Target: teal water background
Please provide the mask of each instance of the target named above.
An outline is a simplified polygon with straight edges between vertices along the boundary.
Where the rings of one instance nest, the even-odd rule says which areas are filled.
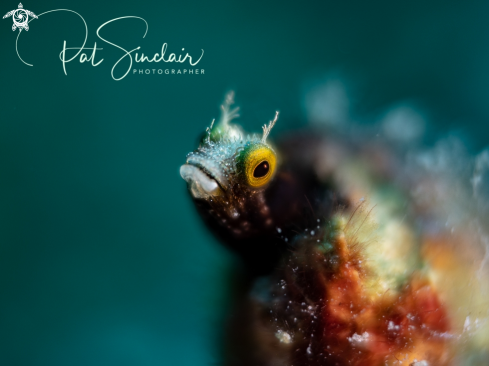
[[[51,1],[24,2],[24,7],[36,13],[63,8],[79,12],[88,23],[88,47],[104,47],[97,55],[105,60],[97,67],[75,61],[68,64],[65,76],[58,56],[64,42],[79,47],[85,34],[82,21],[72,12],[46,14],[30,23],[30,30],[19,37],[19,54],[34,67],[25,66],[17,56],[11,18],[0,21],[0,337],[0,365],[219,365],[219,339],[223,313],[227,310],[228,272],[235,263],[233,257],[209,235],[195,213],[178,170],[188,152],[194,149],[198,137],[218,114],[218,107],[226,91],[234,89],[242,109],[242,120],[247,129],[257,132],[277,109],[282,112],[276,133],[306,124],[302,98],[308,85],[330,74],[345,76],[355,88],[355,110],[358,115],[372,115],[401,100],[416,101],[429,112],[435,137],[454,131],[467,140],[474,152],[489,143],[489,2],[412,1],[408,2],[376,1],[269,2],[249,1],[170,1],[139,2]],[[197,68],[206,70],[204,75],[132,75],[116,83],[109,74],[122,52],[96,38],[96,29],[107,20],[129,15],[142,17],[150,24],[147,36],[143,40],[144,26],[140,19],[124,20],[105,28],[107,37],[128,49],[140,46],[146,54],[158,52],[165,41],[174,52],[184,47],[191,55],[206,51]],[[4,13],[16,8],[18,3],[1,2]],[[186,68],[179,65],[158,65],[163,68]]]

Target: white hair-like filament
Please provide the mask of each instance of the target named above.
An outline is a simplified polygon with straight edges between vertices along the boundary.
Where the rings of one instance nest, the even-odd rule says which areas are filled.
[[[232,120],[238,118],[239,116],[239,107],[235,107],[234,109],[231,109],[231,107],[234,103],[234,91],[230,91],[226,96],[224,102],[221,106],[221,117],[219,121],[219,125],[223,126],[227,126]]]
[[[263,133],[262,142],[266,144],[266,140],[271,130],[274,126],[278,119],[279,112],[277,110],[275,116],[273,120],[269,122],[268,127],[266,124],[262,127],[263,129]]]

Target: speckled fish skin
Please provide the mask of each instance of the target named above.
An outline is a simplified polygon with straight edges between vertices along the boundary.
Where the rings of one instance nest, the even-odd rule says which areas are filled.
[[[333,136],[317,133],[305,132],[280,139],[275,147],[280,163],[272,181],[260,190],[243,187],[230,189],[238,180],[233,162],[237,149],[259,138],[244,138],[232,143],[224,139],[214,145],[209,138],[203,149],[230,148],[227,153],[217,158],[233,167],[228,173],[230,184],[222,190],[231,191],[233,201],[231,205],[239,214],[232,226],[228,224],[229,205],[199,198],[194,200],[206,222],[225,244],[239,253],[249,268],[260,268],[254,274],[268,274],[256,279],[248,296],[243,299],[230,334],[227,361],[228,365],[352,365],[364,366],[389,365],[417,366],[438,365],[485,365],[489,358],[487,320],[489,301],[487,281],[480,280],[480,271],[487,275],[487,270],[480,266],[484,253],[471,244],[478,239],[464,227],[455,235],[437,224],[439,214],[434,206],[436,193],[442,186],[435,174],[418,175],[417,171],[400,169],[403,163],[393,152],[393,147],[381,143],[353,142],[344,136]],[[449,207],[463,216],[470,210],[456,204]],[[251,227],[246,231],[237,230],[244,219]],[[230,133],[222,123],[219,127],[225,133]]]

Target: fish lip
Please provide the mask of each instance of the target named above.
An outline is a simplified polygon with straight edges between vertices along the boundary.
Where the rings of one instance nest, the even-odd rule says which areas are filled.
[[[193,165],[185,164],[180,167],[180,174],[183,179],[188,183],[188,186],[192,195],[195,199],[202,199],[206,200],[213,196],[218,196],[222,191],[218,184],[216,180],[212,178],[199,168]]]
[[[210,178],[214,180],[223,191],[225,191],[228,184],[228,180],[226,178],[223,174],[218,164],[213,161],[214,160],[207,159],[201,156],[196,155],[192,155],[187,158],[186,164],[191,165],[197,168],[205,174]]]

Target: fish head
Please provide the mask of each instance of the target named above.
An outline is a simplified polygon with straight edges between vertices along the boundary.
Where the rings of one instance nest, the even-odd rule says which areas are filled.
[[[264,193],[274,179],[278,161],[274,148],[268,143],[266,138],[278,117],[278,112],[274,120],[264,127],[263,136],[253,135],[245,136],[240,126],[228,123],[237,116],[237,109],[230,110],[230,100],[222,106],[223,115],[218,124],[207,129],[207,133],[196,150],[187,154],[186,163],[180,167],[180,174],[187,183],[190,194],[202,212],[218,225],[224,228],[236,237],[245,237],[261,231],[264,227],[272,225],[272,221]]]

